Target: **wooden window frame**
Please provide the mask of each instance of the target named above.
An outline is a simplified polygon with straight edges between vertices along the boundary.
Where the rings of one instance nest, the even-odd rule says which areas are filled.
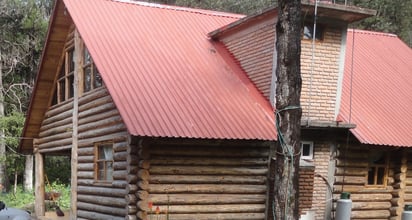
[[[98,74],[100,77],[100,73],[95,65],[94,61],[90,54],[88,49],[85,45],[83,41],[82,43],[81,50],[81,62],[82,70],[80,78],[79,76],[80,82],[79,81],[80,96],[84,93],[86,93],[103,86],[103,83],[101,79],[98,86],[97,83],[97,78]],[[86,69],[90,67],[90,82],[89,80],[90,85],[88,85],[90,89],[86,91],[86,81],[87,83],[86,76]],[[90,57],[89,62],[85,64],[85,60],[86,52]]]
[[[315,40],[316,42],[320,42],[324,40],[325,34],[325,29],[326,29],[324,25],[322,24],[317,23],[316,26],[316,32],[317,33],[313,33],[313,29],[314,23],[312,22],[305,22],[302,27],[302,32],[301,36],[302,40],[313,40],[313,35],[315,34]],[[310,31],[312,36],[308,38],[305,37],[305,28],[308,27]],[[318,32],[320,36],[318,38]]]
[[[94,144],[94,179],[95,183],[110,183],[113,181],[114,163],[114,143],[112,142],[100,142]],[[99,151],[100,147],[104,147],[106,146],[110,146],[112,151],[111,154],[112,158],[105,158],[103,159],[99,158]],[[102,179],[99,178],[99,171],[100,173],[99,165],[102,161],[105,165],[104,166],[105,171],[104,172],[104,176],[106,176]],[[107,163],[111,163],[112,169],[112,173],[110,177],[107,176],[109,171],[105,169],[107,169]]]
[[[313,160],[314,154],[314,142],[312,141],[301,141],[301,155],[300,159],[302,159]],[[309,154],[308,156],[304,156],[303,153],[303,145],[304,145],[306,144],[310,145]]]
[[[365,186],[369,188],[383,188],[387,187],[387,183],[389,168],[389,159],[390,157],[388,152],[386,152],[382,151],[382,158],[383,156],[385,161],[384,164],[372,164],[374,163],[370,161],[371,154],[377,152],[374,150],[370,150],[369,154],[368,155],[368,163],[367,172],[365,178],[365,182],[366,182]],[[374,183],[372,184],[369,183],[369,172],[370,168],[375,168],[374,175]],[[378,176],[379,178],[378,172],[379,168],[384,168],[384,172],[382,178],[382,184],[377,184],[378,182]]]

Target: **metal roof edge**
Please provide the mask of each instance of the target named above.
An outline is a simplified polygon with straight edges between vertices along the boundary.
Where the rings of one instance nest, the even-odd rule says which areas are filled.
[[[215,11],[203,9],[185,7],[181,6],[169,5],[162,4],[149,2],[140,1],[132,0],[109,0],[111,1],[137,5],[147,7],[163,9],[170,10],[180,11],[184,12],[195,13],[212,16],[224,17],[237,18],[241,18],[245,16],[243,15],[227,12]]]

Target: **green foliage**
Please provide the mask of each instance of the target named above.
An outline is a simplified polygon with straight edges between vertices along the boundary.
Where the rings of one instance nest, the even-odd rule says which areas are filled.
[[[19,142],[19,137],[22,131],[23,126],[24,122],[24,114],[17,112],[12,112],[10,115],[0,118],[0,127],[4,132],[5,137],[3,141],[5,142],[6,148],[6,154],[1,157],[2,161],[6,161],[6,166],[8,167],[7,171],[7,175],[9,176],[13,175],[15,171],[19,172],[23,171],[24,167],[23,168],[24,162],[24,157],[17,153],[17,149]]]
[[[353,4],[360,7],[372,9],[376,10],[377,12],[376,16],[371,17],[359,22],[353,26],[357,28],[378,31],[387,32],[396,34],[406,42],[410,46],[412,46],[412,0],[353,0]]]
[[[24,192],[20,185],[17,189],[16,193],[6,193],[0,194],[0,201],[4,201],[7,207],[11,207],[18,208],[33,211],[34,203],[35,199],[34,192]],[[66,210],[70,209],[70,185],[66,185],[58,182],[53,182],[50,189],[52,189],[56,192],[58,192],[61,194],[56,203],[62,210]],[[47,202],[46,210],[54,210],[51,203]],[[49,190],[46,186],[46,191]]]
[[[50,182],[60,182],[65,184],[69,184],[70,182],[71,175],[70,158],[69,156],[46,156],[45,161],[45,171]]]

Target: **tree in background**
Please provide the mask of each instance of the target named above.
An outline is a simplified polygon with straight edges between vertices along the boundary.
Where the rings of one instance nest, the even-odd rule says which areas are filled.
[[[371,17],[359,22],[353,25],[356,28],[377,31],[392,33],[396,34],[402,39],[412,48],[412,0],[353,0],[352,3],[357,6],[372,9],[377,10],[376,16]]]
[[[0,33],[0,115],[2,119],[0,130],[0,183],[7,187],[9,183],[7,179],[9,171],[14,169],[19,164],[23,162],[15,162],[14,154],[12,151],[17,149],[18,139],[21,133],[15,133],[16,129],[9,124],[13,121],[20,124],[18,117],[22,118],[27,110],[29,101],[37,71],[38,62],[40,58],[44,38],[50,12],[50,6],[52,2],[48,0],[0,0],[0,27],[2,31]],[[9,141],[12,137],[16,141]],[[24,124],[21,122],[20,130]],[[7,165],[14,167],[9,169]],[[32,186],[27,186],[30,190]],[[16,175],[15,171],[12,175]]]

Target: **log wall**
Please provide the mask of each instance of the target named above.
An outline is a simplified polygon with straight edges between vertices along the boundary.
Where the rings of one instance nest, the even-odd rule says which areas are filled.
[[[78,176],[77,217],[80,219],[123,219],[130,214],[136,215],[136,207],[130,207],[129,205],[133,198],[130,198],[129,193],[135,188],[129,186],[128,177],[128,172],[135,172],[130,170],[130,154],[131,156],[126,128],[114,104],[105,87],[103,87],[85,94],[79,98],[78,133]],[[114,159],[113,182],[106,184],[95,182],[94,177],[94,144],[98,142],[104,142],[107,141],[113,141]]]
[[[402,156],[399,151],[394,151],[390,152],[389,167],[387,175],[387,182],[386,186],[367,186],[368,160],[369,147],[362,145],[354,146],[341,146],[338,150],[336,164],[334,186],[334,206],[336,209],[336,202],[339,198],[341,192],[350,192],[353,204],[352,209],[351,219],[355,220],[358,219],[398,219],[400,199],[403,193],[400,191],[402,179],[401,171],[403,166],[401,160]],[[383,148],[375,149],[377,151],[386,149]]]
[[[136,194],[138,201],[138,219],[166,219],[166,212],[171,219],[264,219],[267,188],[269,146],[252,148],[248,146],[224,144],[220,145],[205,145],[183,144],[175,145],[155,143],[147,144],[143,143],[138,150],[140,158],[138,176],[138,190]],[[156,215],[157,207],[160,213]]]

